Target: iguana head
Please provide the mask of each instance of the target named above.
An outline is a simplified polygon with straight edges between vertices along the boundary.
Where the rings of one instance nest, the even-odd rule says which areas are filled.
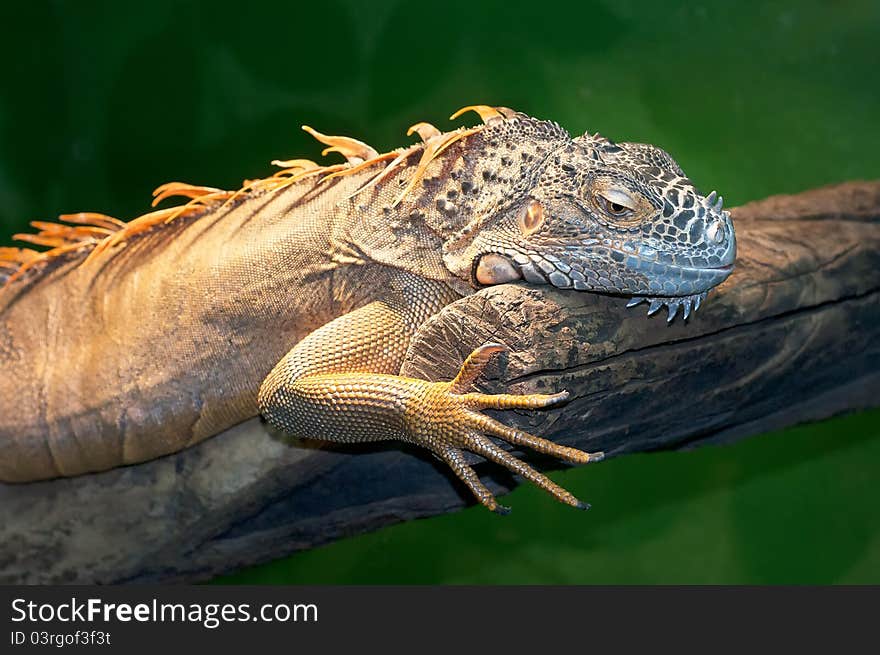
[[[713,192],[703,196],[668,154],[656,146],[634,143],[614,143],[597,135],[556,141],[537,167],[523,167],[523,178],[513,185],[512,201],[499,209],[496,220],[486,221],[468,244],[472,281],[480,286],[522,279],[534,284],[549,284],[562,289],[575,289],[631,296],[629,307],[644,301],[650,302],[649,315],[668,305],[670,322],[681,307],[685,318],[698,307],[708,291],[730,276],[736,252],[735,235],[729,212],[722,210],[722,200]]]

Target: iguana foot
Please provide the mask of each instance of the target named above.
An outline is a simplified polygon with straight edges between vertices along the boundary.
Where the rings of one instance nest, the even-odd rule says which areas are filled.
[[[489,439],[487,435],[577,464],[599,461],[605,456],[601,452],[591,453],[564,446],[505,425],[479,411],[485,409],[534,409],[550,407],[566,400],[569,393],[516,395],[506,394],[486,394],[467,391],[494,354],[506,349],[498,343],[488,343],[473,351],[467,358],[455,379],[450,382],[432,383],[427,386],[423,396],[412,399],[405,413],[410,438],[414,443],[426,447],[447,463],[483,505],[497,513],[509,513],[509,508],[502,506],[465,461],[463,450],[471,451],[497,463],[529,480],[562,502],[580,509],[589,509],[588,505],[527,464],[519,460]]]

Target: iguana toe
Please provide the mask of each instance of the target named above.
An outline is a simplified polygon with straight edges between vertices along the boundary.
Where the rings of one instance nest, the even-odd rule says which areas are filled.
[[[568,398],[568,393],[519,395],[464,392],[482,371],[492,356],[505,348],[492,342],[477,349],[466,359],[455,379],[447,383],[433,383],[428,386],[425,394],[407,408],[407,420],[411,441],[428,448],[449,465],[480,502],[490,510],[500,513],[507,513],[508,509],[498,504],[495,498],[464,459],[463,451],[471,451],[499,464],[539,486],[561,502],[585,510],[590,507],[544,475],[502,448],[488,437],[493,437],[577,464],[598,461],[604,457],[603,452],[590,453],[562,445],[511,427],[481,413],[482,409],[547,408],[564,401]]]

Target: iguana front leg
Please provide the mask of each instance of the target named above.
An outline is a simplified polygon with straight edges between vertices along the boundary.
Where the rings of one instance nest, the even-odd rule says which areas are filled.
[[[474,351],[465,361],[457,377],[449,382],[434,382],[397,375],[411,338],[423,321],[450,301],[435,286],[399,279],[386,300],[376,301],[332,321],[307,336],[280,361],[262,384],[258,400],[261,412],[270,424],[287,435],[339,442],[360,442],[396,439],[423,446],[447,463],[483,505],[496,512],[506,512],[464,459],[463,450],[469,450],[494,461],[540,486],[565,503],[585,510],[588,506],[545,476],[507,452],[484,435],[489,435],[579,464],[600,459],[601,453],[591,454],[554,443],[507,426],[479,412],[483,409],[545,408],[565,400],[568,394],[491,395],[467,391],[494,353],[504,349],[500,344],[487,344]]]

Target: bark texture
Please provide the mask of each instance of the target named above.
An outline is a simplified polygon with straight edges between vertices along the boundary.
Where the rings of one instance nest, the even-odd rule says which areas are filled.
[[[511,285],[489,288],[447,307],[420,331],[408,354],[403,374],[448,380],[471,349],[488,340],[502,341],[510,350],[491,365],[480,388],[491,391],[571,391],[572,400],[551,412],[503,413],[504,421],[581,448],[611,454],[717,443],[880,404],[880,182],[852,182],[790,196],[776,196],[732,210],[740,249],[735,272],[686,323],[679,317],[667,326],[664,311],[646,319],[646,305],[627,310],[623,298]],[[193,581],[404,520],[452,511],[473,502],[448,470],[417,450],[399,451],[395,445],[351,449],[287,443],[270,434],[258,420],[250,420],[189,450],[143,464],[75,478],[0,487],[0,583],[87,583]],[[494,492],[501,492],[517,482],[508,476],[485,478],[499,469],[487,464],[477,468]]]

